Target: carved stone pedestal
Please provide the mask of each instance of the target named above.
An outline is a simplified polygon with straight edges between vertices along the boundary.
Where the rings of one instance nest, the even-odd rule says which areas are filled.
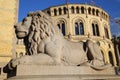
[[[120,78],[117,74],[116,76],[116,73],[113,67],[103,70],[95,70],[90,67],[86,66],[78,66],[80,67],[74,66],[49,66],[33,65],[19,65],[18,67],[17,65],[16,73],[12,73],[12,71],[9,75],[8,73],[8,76],[12,76],[14,77],[10,77],[6,80],[94,80],[98,79],[103,80],[101,79],[108,80],[120,80]]]

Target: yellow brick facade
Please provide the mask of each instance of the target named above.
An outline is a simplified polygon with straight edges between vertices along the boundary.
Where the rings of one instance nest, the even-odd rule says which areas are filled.
[[[16,42],[15,40],[14,29],[14,25],[17,21],[18,19],[17,15],[18,17],[18,5],[19,7],[18,2],[20,1],[16,0],[0,0],[0,66],[6,65],[4,64],[7,63],[11,58],[13,54],[14,52],[15,54],[15,42]]]

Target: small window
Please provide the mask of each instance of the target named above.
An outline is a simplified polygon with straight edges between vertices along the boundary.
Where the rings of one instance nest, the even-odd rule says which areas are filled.
[[[61,8],[57,9],[59,10],[59,15],[63,14],[62,13],[62,9]]]
[[[50,11],[47,11],[47,14],[50,15]]]
[[[74,13],[74,7],[72,5],[71,9],[71,13]]]
[[[84,7],[81,7],[81,13],[84,14]]]
[[[54,16],[58,15],[57,14],[57,10],[55,8],[54,10]]]
[[[78,15],[79,11],[79,7],[76,7],[76,12]]]
[[[91,14],[91,8],[88,8],[88,14]]]
[[[64,14],[67,14],[67,8],[65,7],[63,8]]]
[[[92,14],[95,15],[95,9],[92,9]]]
[[[99,12],[100,11],[96,10],[96,16],[99,16]]]

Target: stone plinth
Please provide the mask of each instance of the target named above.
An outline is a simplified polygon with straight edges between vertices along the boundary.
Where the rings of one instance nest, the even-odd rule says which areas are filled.
[[[97,71],[87,66],[78,66],[80,67],[74,66],[49,66],[33,65],[19,65],[16,70],[16,74],[15,74],[16,76],[8,78],[7,80],[85,80],[83,79],[90,80],[88,79],[94,80],[99,79],[114,80],[112,79],[116,80],[120,80],[120,77],[115,75],[116,74],[114,68],[112,67],[105,70],[101,70]]]

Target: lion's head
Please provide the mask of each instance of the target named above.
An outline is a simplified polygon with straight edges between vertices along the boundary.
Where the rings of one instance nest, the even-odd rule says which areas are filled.
[[[24,41],[27,48],[27,52],[30,54],[35,54],[41,51],[38,49],[40,44],[41,44],[41,41],[44,40],[49,37],[54,35],[56,33],[60,31],[56,29],[59,29],[55,26],[54,25],[52,20],[49,16],[44,13],[40,11],[36,12],[33,12],[29,13],[27,17],[22,20],[22,22],[17,23],[15,26],[15,28],[16,36],[21,39],[22,38],[26,39]]]
[[[22,20],[22,22],[20,22],[15,25],[15,29],[17,37],[19,38],[23,38],[30,34],[30,33],[34,31],[34,32],[37,31],[38,31],[44,34],[44,35],[47,34],[45,35],[50,35],[52,31],[53,34],[54,32],[53,28],[54,26],[54,25],[51,18],[47,15],[44,13],[40,11],[36,12],[30,12],[27,17]]]

